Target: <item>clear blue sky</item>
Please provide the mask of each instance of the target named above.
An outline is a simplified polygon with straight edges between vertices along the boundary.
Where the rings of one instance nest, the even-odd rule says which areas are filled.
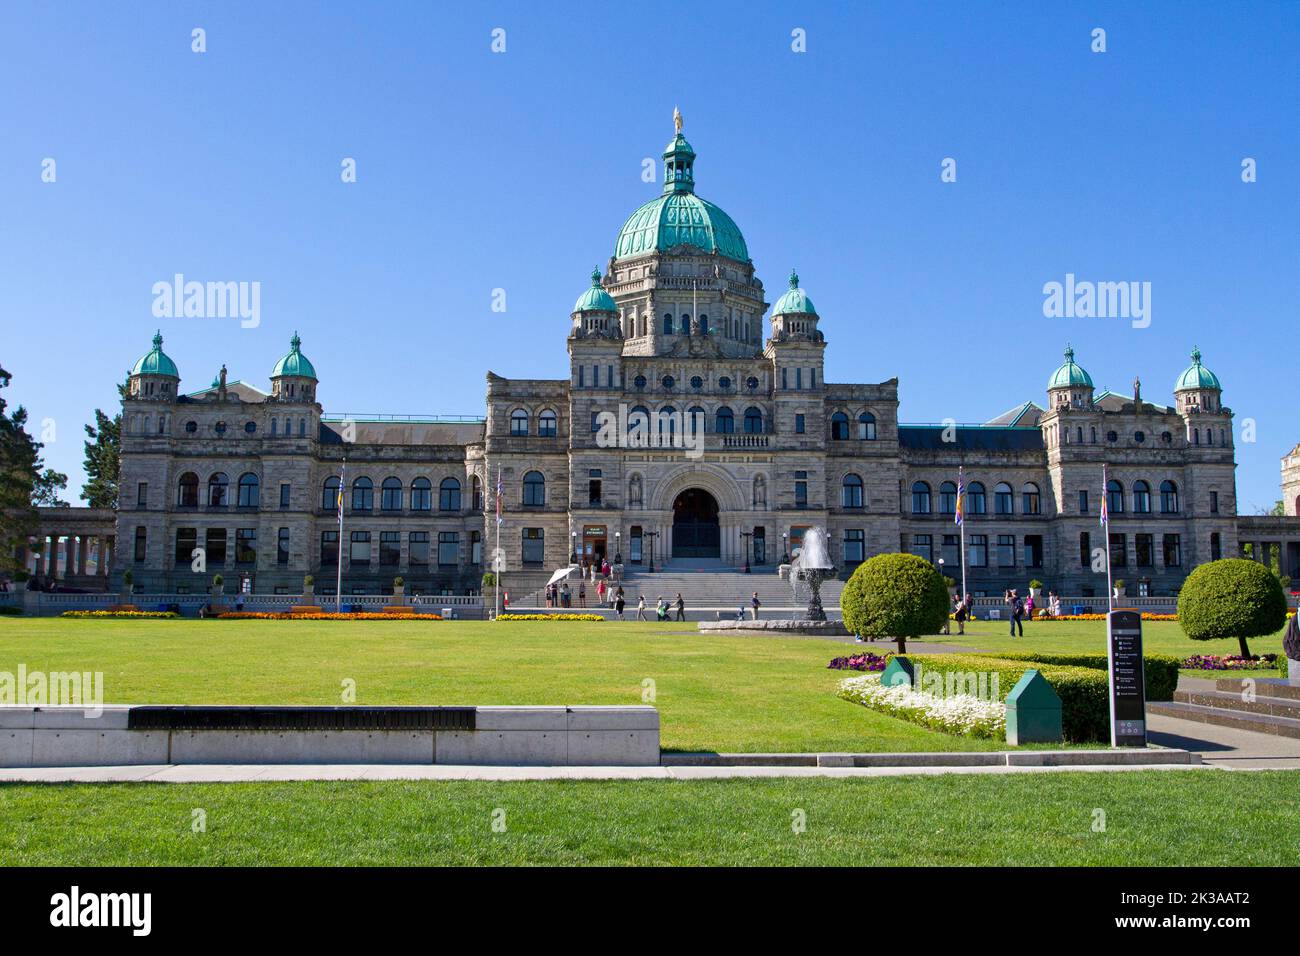
[[[827,380],[875,382],[899,376],[904,421],[981,421],[1029,398],[1038,401],[1068,339],[1098,384],[1124,391],[1140,373],[1148,400],[1166,401],[1194,343],[1225,384],[1224,403],[1257,422],[1257,443],[1237,446],[1243,513],[1279,497],[1279,457],[1300,439],[1295,398],[1300,209],[1300,3],[1052,4],[479,4],[9,3],[0,8],[0,312],[10,400],[58,426],[46,461],[71,476],[69,499],[81,491],[81,424],[116,401],[114,387],[160,325],[188,390],[206,386],[220,365],[262,387],[295,328],[320,375],[326,411],[482,414],[487,370],[518,377],[564,377],[569,309],[630,211],[660,188],[640,181],[642,159],[662,151],[678,104],[697,159],[698,191],[737,219],[773,301],[796,265],[828,335]],[[262,325],[246,330],[233,319],[153,319],[151,285],[178,272],[194,279],[261,282]],[[1122,319],[1043,318],[1042,285],[1073,272],[1081,279],[1152,282],[1152,326],[1138,330]],[[342,158],[357,159],[358,183],[340,182]],[[1241,183],[1242,158],[1258,160],[1258,183]],[[958,182],[940,183],[942,158],[957,159]],[[208,53],[190,52],[193,27],[206,28]],[[1107,53],[1089,51],[1093,27],[1107,30]],[[808,53],[791,52],[792,29],[806,29]],[[492,289],[506,289],[508,312],[491,312]],[[489,50],[494,27],[506,29],[506,54]],[[40,182],[45,157],[57,160],[57,183]]]

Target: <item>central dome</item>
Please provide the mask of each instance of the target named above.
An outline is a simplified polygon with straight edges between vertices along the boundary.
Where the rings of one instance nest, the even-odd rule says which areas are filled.
[[[680,114],[676,114],[677,132],[663,154],[665,172],[663,194],[639,207],[625,222],[616,239],[615,258],[620,259],[670,250],[681,245],[687,245],[708,253],[722,255],[746,263],[750,259],[743,235],[733,219],[717,206],[694,194],[693,164],[696,154],[681,132]]]

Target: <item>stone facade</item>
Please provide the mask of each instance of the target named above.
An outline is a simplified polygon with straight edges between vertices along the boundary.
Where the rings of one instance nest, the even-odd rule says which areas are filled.
[[[739,231],[723,212],[694,196],[694,153],[679,133],[666,152],[664,198],[640,207],[618,236],[616,252],[569,315],[567,380],[514,379],[488,374],[485,417],[465,420],[355,420],[322,414],[315,373],[295,342],[273,375],[271,392],[220,377],[209,388],[183,395],[160,346],[138,364],[124,408],[122,490],[114,573],[131,566],[139,590],[201,591],[215,572],[262,592],[298,593],[305,574],[316,576],[316,594],[331,593],[336,571],[329,536],[338,531],[336,492],[326,483],[344,474],[343,590],[377,593],[401,574],[410,593],[464,593],[476,590],[496,546],[495,489],[502,488],[501,556],[507,575],[562,567],[578,552],[647,567],[668,558],[773,568],[808,526],[826,526],[837,565],[846,570],[873,554],[904,549],[924,554],[960,578],[955,482],[964,475],[967,576],[971,592],[993,594],[1036,578],[1063,594],[1103,594],[1105,578],[1092,570],[1095,551],[1106,546],[1100,519],[1103,463],[1112,482],[1109,529],[1115,574],[1132,593],[1171,594],[1196,563],[1239,553],[1231,409],[1221,406],[1218,382],[1195,358],[1168,405],[1106,391],[1098,395],[1071,353],[1052,379],[1044,406],[1029,402],[981,425],[905,425],[898,422],[899,381],[843,385],[824,381],[825,330],[797,275],[771,312]],[[1300,455],[1291,454],[1286,495],[1291,516],[1300,492]],[[204,573],[192,570],[194,547],[204,551]]]

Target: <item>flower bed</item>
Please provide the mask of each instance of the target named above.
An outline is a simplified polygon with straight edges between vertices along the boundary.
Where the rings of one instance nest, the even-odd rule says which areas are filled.
[[[1104,613],[1087,613],[1076,615],[1060,615],[1055,617],[1044,614],[1040,616],[1036,616],[1031,620],[1035,622],[1072,621],[1104,621],[1108,619],[1108,615]],[[1175,622],[1179,619],[1176,613],[1166,613],[1142,612],[1140,616],[1143,621],[1160,621]]]
[[[1193,655],[1184,660],[1180,666],[1187,669],[1222,671],[1227,670],[1269,670],[1277,667],[1278,654],[1265,654],[1244,658],[1238,655]]]
[[[496,620],[501,621],[557,621],[580,622],[595,622],[606,620],[603,616],[595,614],[570,614],[566,613],[554,614],[522,614],[504,613],[498,615]]]
[[[359,612],[353,613],[324,611],[311,613],[301,612],[297,613],[257,612],[227,612],[216,615],[217,619],[224,620],[298,620],[321,621],[393,620],[422,620],[437,621],[443,619],[438,614],[425,614],[386,612]]]
[[[60,617],[71,618],[97,619],[120,618],[149,619],[171,619],[180,617],[177,613],[168,611],[82,610],[63,611]]]
[[[879,655],[869,652],[863,652],[851,656],[834,658],[828,665],[828,669],[864,671],[883,671],[891,654]]]
[[[1003,702],[983,700],[972,695],[958,694],[943,697],[914,690],[910,685],[902,684],[887,687],[882,685],[878,673],[845,678],[839,685],[838,697],[893,716],[952,734],[1005,740],[1006,707]]]

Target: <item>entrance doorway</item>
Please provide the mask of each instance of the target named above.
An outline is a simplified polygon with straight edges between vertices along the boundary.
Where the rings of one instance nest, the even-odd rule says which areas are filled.
[[[674,558],[720,558],[720,533],[718,515],[718,504],[712,495],[700,489],[688,489],[677,496],[673,504],[673,531],[672,554]]]
[[[607,557],[607,525],[583,525],[582,557],[587,564],[594,563],[598,564]]]

